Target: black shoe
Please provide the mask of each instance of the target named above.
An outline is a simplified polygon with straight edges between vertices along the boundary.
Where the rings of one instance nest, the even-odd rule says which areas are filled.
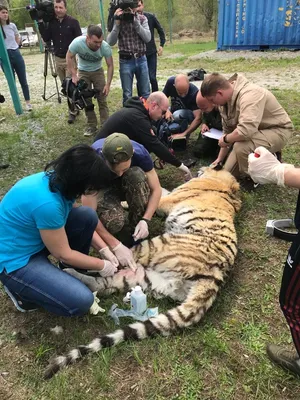
[[[257,188],[261,185],[259,183],[255,183],[251,178],[244,178],[239,181],[241,189],[245,192],[251,192],[258,189]]]
[[[20,296],[14,293],[12,293],[4,284],[4,289],[5,291],[11,299],[17,309],[22,312],[29,312],[34,311],[38,309],[38,307],[36,304],[29,302],[24,301]]]
[[[288,370],[299,376],[300,376],[300,365],[297,363],[300,362],[299,356],[294,350],[294,352],[286,350],[283,348],[279,346],[272,344],[268,344],[266,350],[268,355],[271,360],[275,363],[279,365],[283,368]]]
[[[73,124],[76,118],[76,115],[70,113],[68,117],[68,124]]]

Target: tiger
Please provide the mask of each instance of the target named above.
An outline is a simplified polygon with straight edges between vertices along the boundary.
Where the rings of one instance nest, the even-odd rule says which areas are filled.
[[[157,299],[168,297],[179,303],[173,309],[142,322],[135,322],[113,332],[94,339],[87,345],[82,345],[72,350],[66,355],[54,357],[46,369],[44,378],[49,379],[63,368],[88,354],[97,352],[104,348],[111,347],[128,340],[140,340],[157,335],[168,335],[175,330],[187,327],[200,321],[206,312],[212,305],[220,288],[234,263],[237,252],[237,237],[233,219],[241,206],[241,202],[238,182],[230,173],[224,170],[217,171],[208,167],[200,177],[194,178],[178,187],[166,196],[161,198],[158,209],[160,213],[167,215],[164,234],[143,241],[132,249],[137,266],[135,272],[129,268],[121,269],[114,276],[105,278],[85,275],[72,269],[65,270],[86,284],[93,292],[97,291],[101,296],[118,292],[126,292],[137,285]]]

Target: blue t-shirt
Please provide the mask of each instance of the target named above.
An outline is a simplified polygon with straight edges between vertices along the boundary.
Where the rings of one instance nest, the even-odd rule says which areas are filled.
[[[154,167],[153,162],[149,153],[145,148],[144,146],[132,140],[131,141],[134,151],[133,156],[131,160],[131,167],[132,167],[136,166],[141,168],[145,173],[151,171]],[[100,139],[95,142],[94,142],[92,146],[96,151],[99,154],[101,154],[103,146],[105,139]]]
[[[75,38],[69,46],[69,51],[73,54],[78,54],[78,69],[82,71],[92,72],[96,71],[102,67],[102,57],[108,58],[112,56],[112,52],[111,48],[107,42],[103,41],[100,48],[96,51],[91,50],[86,43],[86,36],[80,36]]]
[[[13,186],[4,197],[0,204],[0,274],[4,269],[8,272],[12,272],[22,267],[27,265],[30,257],[42,250],[45,246],[41,238],[39,230],[53,230],[61,228],[65,225],[69,214],[72,208],[74,201],[66,200],[60,192],[51,192],[49,186],[49,179],[44,172],[41,172],[22,179]]]
[[[172,113],[178,110],[187,109],[193,111],[198,109],[196,101],[197,94],[199,90],[194,84],[190,83],[189,86],[189,90],[186,96],[183,97],[179,96],[174,85],[175,83],[175,76],[168,79],[163,90],[163,92],[166,96],[171,98],[171,111]]]

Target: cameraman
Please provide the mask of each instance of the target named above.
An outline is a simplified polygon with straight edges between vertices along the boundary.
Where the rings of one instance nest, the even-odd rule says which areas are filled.
[[[109,92],[114,70],[112,51],[109,45],[103,39],[103,32],[99,25],[89,25],[87,31],[87,35],[76,38],[70,45],[66,57],[67,65],[71,72],[72,80],[75,85],[77,84],[79,79],[83,79],[87,83],[90,90],[92,86],[99,92],[96,97],[98,103],[101,127],[109,116],[109,112],[106,98]],[[91,136],[97,132],[97,119],[94,110],[94,106],[91,99],[85,99],[88,105],[85,109],[87,120],[88,129],[84,132],[84,136]],[[102,65],[102,58],[105,58],[107,66],[107,82],[105,82],[105,77]],[[78,55],[78,77],[74,64],[75,56]]]
[[[151,39],[151,32],[150,32],[147,18],[143,15],[137,13],[138,1],[129,1],[119,0],[118,4],[119,8],[114,12],[114,23],[113,28],[107,38],[107,42],[112,46],[118,41],[119,55],[119,71],[123,93],[123,106],[128,98],[132,97],[133,76],[136,75],[137,85],[139,88],[140,96],[144,98],[148,98],[150,94],[150,86],[146,53],[146,45]],[[131,7],[127,7],[130,3]],[[126,8],[121,8],[126,6]]]
[[[43,39],[46,44],[52,41],[53,43],[57,73],[61,82],[67,77],[71,77],[71,71],[67,68],[66,59],[66,53],[71,42],[77,37],[82,35],[81,29],[78,21],[67,14],[66,4],[66,0],[55,0],[54,5],[55,18],[53,19],[46,26],[42,18],[38,20],[38,24],[39,30]],[[72,124],[78,112],[69,110],[68,123]]]

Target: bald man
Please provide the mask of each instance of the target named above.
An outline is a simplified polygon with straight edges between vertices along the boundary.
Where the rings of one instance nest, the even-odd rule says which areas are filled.
[[[171,104],[170,111],[167,112],[165,118],[169,120],[173,119],[178,122],[180,121],[181,129],[181,133],[171,136],[175,138],[184,137],[189,137],[191,133],[197,129],[201,123],[201,112],[198,108],[196,102],[196,97],[199,90],[195,85],[189,82],[187,75],[179,74],[177,76],[173,76],[168,79],[163,90],[163,92],[167,97],[171,99]]]
[[[222,121],[220,113],[218,107],[204,97],[202,95],[199,89],[196,99],[196,103],[202,114],[201,122],[202,122],[201,130],[199,134],[198,138],[193,148],[193,153],[197,158],[213,157],[217,156],[219,151],[218,140],[210,138],[205,136],[205,132],[209,131],[212,128],[222,131]]]
[[[149,153],[154,153],[159,159],[176,167],[185,174],[185,179],[190,179],[192,176],[187,166],[183,165],[181,161],[173,155],[154,133],[152,129],[152,123],[163,118],[167,112],[169,103],[167,97],[160,91],[151,93],[147,100],[136,96],[131,98],[126,101],[124,107],[110,116],[96,136],[95,141],[106,137],[116,132],[122,133],[126,135],[131,139],[143,145]]]

